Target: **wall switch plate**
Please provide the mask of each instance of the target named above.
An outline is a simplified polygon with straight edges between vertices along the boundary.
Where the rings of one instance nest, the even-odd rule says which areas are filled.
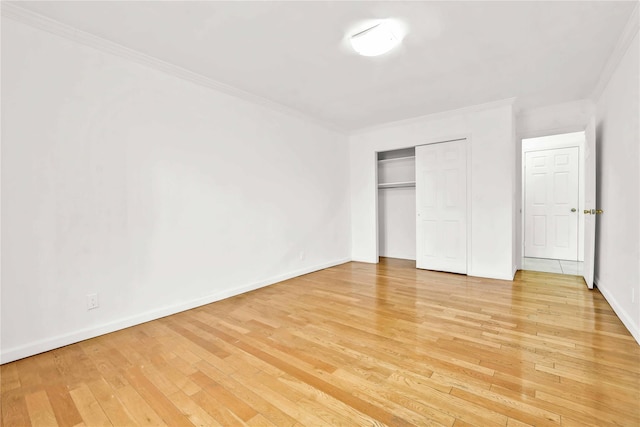
[[[96,293],[92,293],[94,294],[87,294],[87,308],[88,310],[95,309],[99,307],[98,298],[98,294]]]

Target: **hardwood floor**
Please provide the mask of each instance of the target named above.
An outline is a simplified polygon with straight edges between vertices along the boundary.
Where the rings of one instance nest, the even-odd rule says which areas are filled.
[[[145,425],[266,426],[390,425],[449,426],[640,426],[640,349],[599,292],[587,290],[580,277],[520,271],[514,283],[417,270],[411,261],[385,259],[378,265],[350,263],[299,277],[256,291],[1,366],[3,426]]]

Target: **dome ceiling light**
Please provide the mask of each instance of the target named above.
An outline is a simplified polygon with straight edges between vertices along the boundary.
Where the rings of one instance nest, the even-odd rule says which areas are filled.
[[[395,34],[389,21],[382,21],[377,24],[353,35],[350,38],[351,44],[354,50],[359,54],[363,56],[376,56],[384,54],[400,44],[401,39]]]

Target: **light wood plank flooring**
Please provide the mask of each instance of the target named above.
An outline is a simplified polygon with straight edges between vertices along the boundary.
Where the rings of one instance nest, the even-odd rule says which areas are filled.
[[[587,290],[579,277],[520,271],[513,283],[416,270],[412,261],[385,259],[378,265],[348,263],[185,312],[1,366],[2,420],[4,426],[198,425],[203,426],[331,426],[335,425],[444,426],[640,426],[640,349],[599,292]]]

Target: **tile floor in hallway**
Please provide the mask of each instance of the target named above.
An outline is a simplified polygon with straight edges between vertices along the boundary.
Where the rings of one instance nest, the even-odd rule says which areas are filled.
[[[582,275],[583,269],[583,262],[579,261],[559,260],[555,259],[533,258],[526,257],[522,259],[522,269],[524,270],[546,272],[571,275]]]

